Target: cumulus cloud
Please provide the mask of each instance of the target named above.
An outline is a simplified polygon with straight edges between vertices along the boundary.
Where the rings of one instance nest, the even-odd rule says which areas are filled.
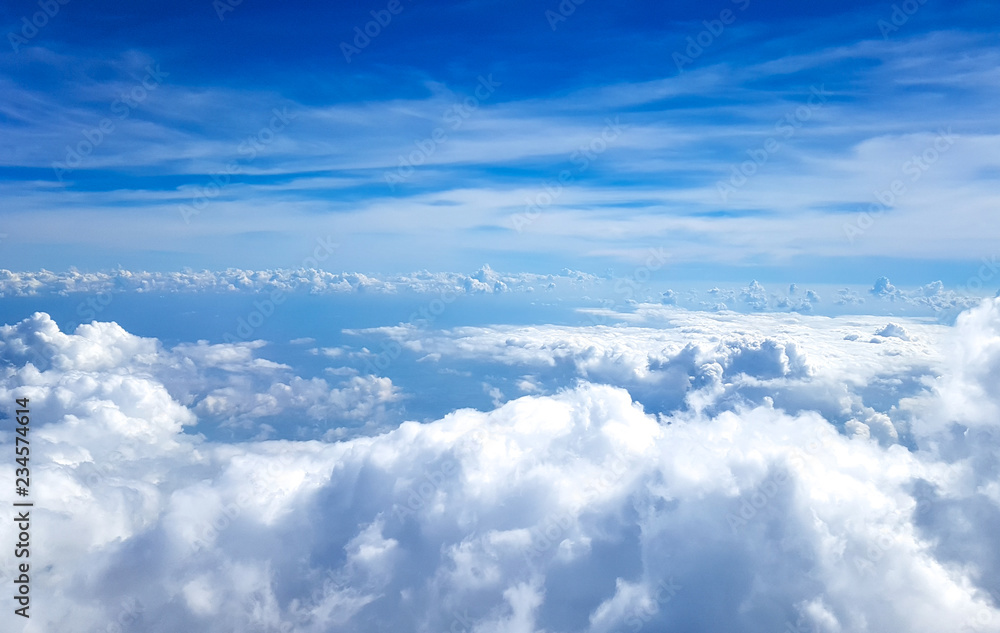
[[[916,397],[910,402],[935,407],[932,411],[918,417],[931,428],[945,428],[954,424],[982,428],[993,428],[1000,420],[1000,394],[997,389],[1000,379],[1000,298],[985,301],[978,307],[960,316],[955,327],[947,332],[941,342],[948,350],[945,369],[932,383],[934,393],[932,397]]]
[[[761,311],[766,310],[768,306],[768,300],[765,288],[758,282],[754,280],[745,288],[741,292],[740,296],[741,300],[754,310]]]
[[[894,286],[893,286],[888,278],[883,276],[877,279],[873,286],[869,291],[870,294],[883,298],[892,298],[899,295],[899,290]]]
[[[626,326],[518,326],[464,327],[447,330],[430,330],[413,326],[375,328],[363,333],[388,338],[387,346],[408,350],[426,363],[444,369],[480,367],[487,362],[499,388],[509,393],[552,393],[579,380],[625,387],[652,412],[665,413],[696,407],[726,408],[742,402],[760,404],[769,396],[777,406],[794,411],[817,410],[839,425],[868,416],[872,405],[884,414],[899,417],[892,407],[902,398],[924,390],[922,380],[936,375],[945,366],[940,347],[934,344],[950,328],[921,320],[901,321],[914,336],[907,340],[897,337],[884,338],[880,347],[866,344],[887,323],[878,317],[858,316],[835,318],[805,315],[712,313],[690,311],[662,305],[643,304],[626,313],[595,311],[598,320],[631,322]],[[522,385],[525,376],[531,376],[531,392]]]
[[[252,292],[297,291],[317,294],[355,292],[370,292],[388,294],[403,292],[439,293],[450,292],[479,294],[544,289],[551,285],[566,288],[585,288],[600,281],[595,276],[568,270],[558,275],[543,275],[527,273],[497,273],[486,264],[473,274],[422,271],[404,275],[376,275],[346,272],[338,273],[314,269],[280,269],[255,271],[232,268],[219,271],[152,272],[120,270],[88,273],[72,270],[67,272],[35,271],[14,272],[0,269],[0,296],[32,296],[49,293],[63,294],[84,293],[95,295],[118,292]]]
[[[908,332],[900,325],[896,323],[889,323],[878,330],[875,334],[880,337],[889,338],[889,337],[901,339],[905,341],[909,341],[912,340]]]
[[[385,406],[401,398],[398,391],[389,378],[370,376],[352,376],[337,387],[331,387],[326,380],[319,378],[306,379],[295,376],[285,382],[274,382],[266,391],[254,392],[235,384],[214,389],[199,400],[193,411],[232,423],[251,423],[256,420],[273,418],[291,412],[299,412],[307,420],[363,423],[373,423],[385,418]],[[340,437],[348,433],[347,429],[337,425],[321,434],[326,438]]]
[[[125,384],[142,376],[154,380],[185,408],[185,424],[214,436],[224,429],[242,429],[254,437],[274,435],[276,424],[284,426],[282,436],[339,437],[359,432],[374,433],[388,420],[387,409],[402,398],[390,378],[337,371],[338,380],[331,384],[326,379],[296,377],[289,366],[260,357],[265,341],[210,344],[205,341],[182,343],[166,350],[158,340],[131,335],[115,323],[96,322],[78,326],[74,333],[64,333],[47,314],[37,313],[17,324],[0,327],[0,361],[37,373],[42,384],[71,372],[112,372]]]
[[[559,274],[501,273],[486,265],[472,273],[418,271],[407,274],[387,275],[307,269],[248,270],[233,268],[217,271],[160,272],[117,270],[105,272],[0,271],[0,297],[81,296],[76,314],[86,322],[96,319],[117,294],[210,293],[222,295],[256,294],[284,299],[291,295],[317,295],[376,294],[381,295],[424,294],[450,302],[453,297],[466,296],[549,293],[578,301],[587,300],[612,308],[653,301],[699,310],[752,312],[773,311],[810,313],[821,308],[841,314],[844,308],[865,305],[868,310],[889,313],[928,314],[951,318],[981,301],[985,277],[958,288],[947,288],[940,281],[905,289],[895,286],[885,277],[879,277],[863,297],[864,288],[836,288],[837,299],[828,305],[822,303],[817,289],[790,284],[785,292],[769,292],[756,279],[745,286],[690,288],[683,292],[664,288],[652,279],[640,281],[632,277],[600,276],[564,268]]]
[[[175,377],[182,368],[206,373],[281,374],[287,370],[263,360],[254,346],[213,349],[205,343],[169,348],[106,323],[64,334],[43,314],[0,330],[0,400],[29,396],[33,413],[33,467],[36,473],[33,627],[69,632],[123,630],[372,631],[854,631],[1000,631],[995,591],[1000,581],[1000,552],[995,539],[1000,497],[996,472],[1000,361],[1000,299],[965,314],[954,328],[900,319],[912,336],[874,345],[843,337],[886,326],[873,317],[840,318],[690,313],[657,304],[637,311],[647,327],[459,329],[436,334],[403,327],[385,334],[450,355],[494,355],[499,365],[516,366],[524,393],[545,384],[545,369],[568,367],[571,384],[509,400],[490,410],[459,409],[429,423],[406,422],[377,434],[318,440],[222,442],[187,432],[208,405]],[[336,388],[290,379],[271,396],[279,407],[344,406],[350,392],[389,389],[372,377]],[[634,387],[650,374],[685,368],[685,398],[700,397],[700,405],[652,412]],[[837,380],[858,405],[842,403],[853,418],[842,424],[818,408],[781,406],[783,389],[831,390]],[[901,403],[888,404],[869,383],[896,377],[898,390],[918,367],[921,387]],[[240,396],[238,381],[219,394],[216,406],[245,414],[253,384]],[[12,552],[0,553],[0,569],[13,569]],[[29,362],[33,352],[52,361],[43,368]]]

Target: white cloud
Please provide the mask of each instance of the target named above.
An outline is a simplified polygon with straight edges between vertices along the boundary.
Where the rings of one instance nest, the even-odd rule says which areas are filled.
[[[894,323],[889,323],[875,332],[876,336],[885,337],[892,337],[901,339],[905,341],[909,341],[912,340],[905,328],[898,324]]]
[[[691,407],[725,409],[741,402],[762,403],[765,396],[787,410],[818,410],[837,424],[869,418],[873,413],[896,416],[891,407],[902,397],[916,395],[923,387],[921,380],[936,375],[946,367],[940,342],[950,328],[922,319],[899,320],[913,336],[879,338],[880,346],[865,344],[887,324],[880,317],[856,316],[835,318],[789,314],[756,314],[750,317],[729,312],[719,313],[695,312],[662,305],[643,304],[626,313],[601,310],[598,316],[606,322],[629,321],[629,326],[519,326],[463,327],[441,331],[408,326],[386,327],[363,331],[368,335],[380,335],[445,370],[456,362],[486,363],[508,367],[492,373],[506,376],[507,383],[491,385],[506,393],[551,393],[578,380],[609,384],[625,388],[651,411],[666,413]],[[890,426],[874,435],[887,439],[895,435]]]
[[[148,293],[153,292],[291,292],[297,290],[312,293],[372,292],[393,294],[403,292],[475,294],[533,290],[536,285],[541,289],[554,282],[569,288],[585,287],[599,280],[595,277],[567,270],[558,276],[526,273],[506,274],[497,273],[487,265],[472,274],[416,272],[408,275],[388,275],[376,276],[359,273],[338,273],[314,269],[281,269],[256,271],[231,268],[223,271],[177,272],[120,271],[83,273],[74,270],[67,272],[34,271],[16,272],[0,269],[0,296],[29,296],[50,293],[63,294],[91,294],[106,305],[108,294],[122,292]],[[303,343],[307,340],[299,338],[292,342]]]
[[[106,324],[66,336],[41,314],[0,332],[0,400],[30,396],[34,422],[33,626],[68,632],[102,630],[125,613],[133,630],[448,631],[794,630],[939,632],[974,623],[977,631],[1000,631],[1000,611],[989,594],[1000,581],[1000,549],[996,544],[997,369],[1000,365],[1000,301],[988,301],[950,327],[900,319],[913,340],[891,337],[879,346],[843,339],[846,332],[870,333],[886,323],[874,317],[828,319],[790,315],[701,314],[647,305],[637,315],[659,328],[468,328],[435,334],[403,328],[389,334],[451,355],[494,356],[498,364],[529,365],[517,378],[536,385],[544,368],[568,362],[576,385],[512,400],[488,412],[462,408],[426,425],[409,421],[383,433],[334,441],[254,441],[228,445],[184,432],[198,407],[162,368],[191,364],[200,371],[246,362],[245,375],[282,373],[283,368],[255,364],[245,349],[169,348]],[[879,407],[856,408],[853,425],[837,424],[820,411],[779,405],[789,384],[865,402],[870,382],[907,374],[922,366],[928,388],[900,405],[908,437],[894,442],[888,434],[895,420]],[[685,355],[687,375],[703,404],[654,415],[626,388],[595,383],[597,377],[629,378],[634,386]],[[307,380],[285,382],[272,398],[289,406],[317,406],[389,386],[360,379],[336,390]],[[235,382],[219,396],[236,408],[253,401]],[[26,365],[27,347],[54,360],[43,372]],[[12,552],[0,553],[0,569],[12,570]],[[975,436],[949,433],[949,422],[961,424]]]
[[[265,341],[250,341],[227,344],[181,343],[167,350],[156,339],[133,336],[115,323],[81,324],[73,334],[62,333],[56,323],[42,312],[17,324],[0,327],[0,359],[22,366],[25,383],[49,390],[43,405],[75,419],[98,414],[106,427],[127,435],[168,442],[183,425],[207,432],[222,427],[257,429],[258,435],[269,436],[276,419],[293,428],[299,435],[341,437],[348,433],[375,432],[387,419],[387,407],[401,399],[401,393],[388,377],[361,376],[332,367],[332,375],[342,374],[332,385],[322,378],[307,379],[294,375],[289,366],[259,357]],[[160,414],[146,420],[125,405],[140,400],[158,402]],[[70,408],[65,399],[68,392],[87,396],[83,412]],[[108,373],[105,380],[94,380],[93,373]],[[100,432],[80,427],[79,433]]]
[[[617,310],[646,300],[698,310],[753,312],[771,311],[809,313],[843,311],[843,306],[863,305],[872,313],[955,316],[960,311],[977,305],[993,276],[994,262],[980,269],[980,274],[959,288],[946,288],[941,281],[909,288],[895,287],[885,276],[877,279],[864,298],[860,289],[836,288],[837,299],[827,305],[814,288],[800,292],[795,283],[782,292],[769,291],[757,281],[731,287],[691,288],[683,293],[670,289],[664,291],[649,276],[650,253],[630,248],[629,257],[648,264],[623,277],[602,276],[563,268],[559,274],[500,273],[486,264],[473,273],[422,271],[395,275],[336,272],[307,268],[255,270],[232,268],[216,271],[155,272],[119,270],[95,273],[35,271],[14,272],[0,268],[0,296],[24,297],[28,296],[77,295],[82,298],[73,316],[90,323],[121,294],[201,293],[228,296],[263,294],[262,303],[276,297],[281,304],[292,295],[334,295],[370,293],[396,296],[411,293],[429,296],[427,303],[410,320],[433,318],[460,296],[545,293],[550,297],[597,303]],[[292,339],[291,344],[306,344],[310,337]]]

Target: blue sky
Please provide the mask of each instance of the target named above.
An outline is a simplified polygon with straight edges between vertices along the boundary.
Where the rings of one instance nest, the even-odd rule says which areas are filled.
[[[151,270],[298,267],[306,260],[318,235],[335,235],[340,247],[324,268],[390,273],[418,270],[474,270],[487,263],[499,270],[548,273],[563,269],[629,271],[657,248],[670,254],[664,274],[679,278],[869,283],[882,274],[904,283],[961,283],[995,252],[1000,230],[993,219],[1000,160],[996,106],[1000,83],[996,4],[981,2],[844,3],[811,5],[757,0],[707,3],[494,2],[298,3],[292,6],[248,0],[234,6],[208,2],[80,3],[70,0],[46,18],[37,2],[9,2],[0,9],[6,44],[0,56],[0,267],[16,270],[123,267]]]

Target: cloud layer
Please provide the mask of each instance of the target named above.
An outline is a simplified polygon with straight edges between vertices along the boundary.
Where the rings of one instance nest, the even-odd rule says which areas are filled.
[[[0,398],[29,397],[34,418],[36,618],[27,630],[94,631],[250,630],[255,631],[629,631],[633,630],[882,631],[1000,630],[1000,551],[993,535],[1000,519],[1000,484],[996,476],[1000,301],[987,301],[950,328],[897,322],[907,337],[874,334],[885,322],[848,319],[763,325],[758,317],[678,316],[661,332],[680,332],[696,341],[689,349],[635,328],[569,331],[466,331],[421,341],[443,355],[490,355],[499,362],[541,366],[571,362],[577,381],[548,393],[518,397],[488,411],[460,409],[427,424],[408,422],[383,432],[334,441],[213,442],[189,431],[211,415],[229,415],[244,405],[288,407],[298,399],[320,408],[389,397],[379,377],[359,378],[338,389],[301,380],[261,394],[236,382],[193,404],[176,367],[188,364],[207,374],[214,370],[277,371],[249,345],[191,345],[170,349],[106,323],[63,334],[44,314],[0,330]],[[845,422],[808,407],[781,407],[781,395],[758,397],[756,385],[771,393],[830,389],[839,380],[848,399],[864,400],[864,382],[924,366],[923,387],[899,402]],[[678,391],[686,406],[652,414],[643,403],[642,376],[622,377],[649,362],[651,350],[664,358],[651,373],[682,367],[690,384]],[[43,372],[28,361],[32,351],[52,360]],[[843,331],[863,332],[867,340],[844,338]],[[776,332],[770,339],[754,335],[761,326]]]
[[[0,268],[0,297],[82,296],[74,317],[92,321],[120,294],[155,295],[159,294],[260,295],[261,300],[279,304],[294,295],[430,295],[446,307],[458,297],[539,293],[587,307],[600,306],[590,320],[598,324],[647,302],[698,310],[752,312],[794,312],[804,314],[836,314],[869,313],[930,315],[953,318],[960,312],[978,304],[982,297],[994,294],[991,283],[1000,272],[1000,262],[985,260],[978,273],[962,284],[946,286],[941,280],[911,287],[897,287],[885,276],[877,278],[870,287],[818,284],[802,287],[795,283],[767,287],[756,280],[743,284],[714,285],[680,280],[661,271],[668,257],[664,251],[649,250],[638,265],[625,275],[609,269],[602,275],[563,268],[558,274],[507,273],[494,270],[487,263],[472,273],[422,271],[395,275],[352,272],[336,272],[315,268],[249,270],[239,269],[165,272],[118,270],[95,272],[12,271]],[[333,251],[337,246],[328,240],[318,240],[325,254]]]

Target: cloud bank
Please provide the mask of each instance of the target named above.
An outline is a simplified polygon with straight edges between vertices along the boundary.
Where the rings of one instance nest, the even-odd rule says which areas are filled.
[[[841,314],[857,312],[944,315],[954,318],[959,312],[977,305],[984,295],[991,295],[996,262],[989,262],[964,284],[948,288],[940,280],[908,288],[895,287],[886,276],[875,279],[871,288],[823,285],[822,291],[793,284],[767,287],[758,281],[721,287],[686,282],[672,289],[668,285],[682,283],[672,276],[653,277],[664,263],[650,256],[625,276],[608,270],[602,275],[564,268],[557,274],[497,272],[486,263],[473,273],[420,271],[406,274],[384,274],[353,272],[335,272],[314,268],[249,270],[240,269],[164,272],[118,269],[105,272],[15,271],[0,268],[0,297],[82,296],[86,305],[79,306],[78,316],[92,320],[117,296],[126,293],[144,295],[185,293],[250,294],[267,295],[281,301],[292,295],[391,295],[414,294],[435,295],[449,303],[456,297],[541,293],[596,305],[613,314],[649,302],[697,310],[751,312],[792,312],[804,314]]]
[[[660,328],[476,329],[416,336],[406,328],[388,334],[441,355],[491,356],[499,365],[570,366],[561,386],[509,400],[490,410],[458,409],[438,419],[330,441],[211,441],[194,431],[211,415],[228,416],[252,406],[344,406],[354,392],[359,401],[391,397],[377,375],[336,387],[292,380],[263,402],[253,380],[208,387],[215,399],[195,398],[182,377],[283,372],[252,344],[191,344],[168,348],[107,323],[81,327],[67,335],[42,313],[0,330],[0,401],[29,396],[37,426],[33,427],[35,616],[26,630],[172,632],[186,630],[313,631],[751,631],[1000,631],[1000,552],[994,536],[1000,517],[1000,486],[996,471],[1000,365],[1000,300],[988,300],[949,327],[904,320],[672,313]],[[688,372],[679,407],[655,411],[628,372]],[[837,383],[844,391],[814,398],[872,403],[867,416],[838,420],[820,407],[782,405],[782,393],[831,390]],[[877,402],[865,382],[895,374],[901,385],[917,366],[921,375],[896,403]],[[51,360],[42,370],[29,360],[34,354]],[[9,551],[0,568],[13,568]],[[677,348],[682,334],[694,343]]]

